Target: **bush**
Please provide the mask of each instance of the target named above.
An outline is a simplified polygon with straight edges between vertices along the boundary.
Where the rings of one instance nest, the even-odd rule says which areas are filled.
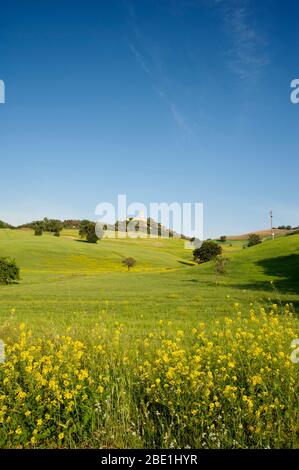
[[[97,243],[98,239],[98,236],[96,235],[95,228],[95,223],[91,222],[86,226],[86,241],[89,243]]]
[[[258,244],[262,243],[262,239],[261,239],[260,235],[256,234],[250,234],[248,238],[248,247],[254,246]]]
[[[34,235],[40,237],[43,233],[43,226],[40,224],[36,224],[34,230]]]
[[[226,267],[229,263],[229,259],[221,256],[217,256],[215,259],[214,264],[215,272],[218,274],[226,274]]]
[[[8,258],[1,257],[0,260],[0,283],[4,284],[8,284],[12,282],[20,279],[19,274],[19,268],[16,263],[15,260]]]
[[[56,219],[52,219],[44,218],[42,222],[43,228],[44,231],[48,232],[52,232],[55,234],[63,229],[63,224],[60,220]]]
[[[197,248],[193,251],[194,261],[198,263],[202,263],[207,262],[215,258],[216,256],[221,255],[222,251],[222,248],[216,243],[212,241],[206,240],[208,241],[204,241],[200,248]]]
[[[0,221],[0,229],[13,229],[14,227],[7,223],[1,220]]]
[[[125,258],[122,262],[122,263],[125,267],[126,265],[128,269],[128,271],[133,267],[136,265],[136,260],[132,257],[127,257],[129,258]]]
[[[91,222],[89,220],[85,219],[80,222],[79,231],[79,236],[82,238],[86,237],[87,233],[87,229]]]

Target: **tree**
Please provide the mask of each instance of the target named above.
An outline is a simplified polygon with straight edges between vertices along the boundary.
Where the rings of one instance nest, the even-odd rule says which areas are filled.
[[[1,257],[0,260],[0,283],[4,284],[8,284],[12,282],[20,279],[19,272],[20,271],[18,266],[17,265],[15,260],[8,258]]]
[[[89,225],[91,222],[89,220],[85,219],[80,222],[79,231],[79,235],[81,238],[85,238],[87,234],[87,230]]]
[[[128,272],[131,268],[135,266],[137,262],[136,261],[133,257],[128,257],[123,260],[122,259],[122,263],[125,267],[126,265],[128,269]]]
[[[229,263],[229,262],[228,258],[218,255],[214,260],[214,264],[215,272],[218,274],[222,274],[220,275],[226,274],[226,267]]]
[[[0,229],[5,229],[10,228],[10,229],[14,228],[14,227],[7,223],[1,220],[0,221]]]
[[[205,240],[202,244],[200,248],[197,248],[193,251],[194,261],[198,263],[202,263],[207,262],[213,259],[218,255],[222,254],[222,250],[221,246],[214,242],[209,240]]]
[[[227,238],[225,235],[222,235],[219,240],[219,241],[223,243],[226,242]]]
[[[98,239],[98,237],[95,231],[95,223],[91,222],[89,222],[89,223],[86,227],[86,241],[89,243],[97,243]]]
[[[260,235],[253,233],[254,234],[250,234],[248,238],[248,247],[254,246],[259,244],[262,243],[262,239],[261,239]]]
[[[41,222],[36,222],[34,225],[34,234],[35,236],[39,236],[43,235],[43,223]]]
[[[60,233],[63,228],[63,224],[60,220],[56,219],[49,219],[45,218],[43,221],[43,227],[44,231],[46,231],[50,232],[54,234],[54,236],[59,237],[60,235]]]

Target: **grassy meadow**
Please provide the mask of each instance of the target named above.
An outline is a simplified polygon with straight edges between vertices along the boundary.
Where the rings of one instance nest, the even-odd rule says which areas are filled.
[[[64,230],[59,238],[46,234],[36,238],[30,230],[4,230],[0,231],[1,256],[10,256],[16,259],[21,269],[20,283],[0,287],[0,337],[6,345],[6,362],[0,366],[0,447],[176,447],[218,448],[261,447],[299,447],[298,390],[299,366],[290,361],[291,341],[299,337],[299,325],[296,313],[299,307],[299,235],[283,236],[273,240],[266,239],[261,245],[244,249],[244,240],[229,240],[222,244],[224,255],[229,259],[226,275],[217,274],[213,262],[198,266],[193,265],[192,252],[185,249],[183,240],[167,239],[105,239],[94,245],[78,240],[77,231]],[[120,262],[129,255],[137,259],[137,265],[129,272]]]

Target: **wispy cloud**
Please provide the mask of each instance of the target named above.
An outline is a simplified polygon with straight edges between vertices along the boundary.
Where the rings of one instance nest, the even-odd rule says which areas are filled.
[[[150,78],[152,87],[168,108],[176,124],[183,130],[191,134],[192,130],[187,123],[186,119],[178,109],[177,104],[170,97],[163,84],[168,81],[165,75],[161,78],[161,71],[157,72],[155,65],[156,61],[153,52],[147,47],[145,47],[145,42],[138,26],[136,13],[133,4],[128,1],[126,2],[128,10],[129,24],[134,37],[134,41],[132,40],[128,41],[129,48],[141,68],[147,75]]]
[[[142,55],[136,48],[133,44],[129,43],[129,47],[131,51],[135,57],[137,61],[141,67],[147,75],[151,76],[150,70],[145,61]]]
[[[158,89],[154,87],[154,89],[161,99],[165,102],[169,109],[177,125],[189,133],[193,132],[192,131],[188,124],[183,116],[177,108],[175,103],[171,101],[165,93],[160,89]]]
[[[259,33],[253,23],[252,19],[250,1],[248,0],[214,0],[214,4],[220,9],[227,33],[231,36],[232,46],[230,53],[229,64],[233,71],[242,79],[256,78],[262,70],[270,62],[265,52],[265,41]]]

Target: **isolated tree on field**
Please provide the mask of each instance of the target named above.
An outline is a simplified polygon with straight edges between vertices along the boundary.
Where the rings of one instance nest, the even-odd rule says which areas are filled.
[[[90,223],[86,226],[86,241],[89,243],[97,243],[98,239],[99,239],[97,235],[95,230],[95,226],[96,224],[92,222],[88,222]]]
[[[260,235],[256,234],[250,234],[248,238],[248,247],[254,246],[259,244],[262,243],[262,240]]]
[[[8,258],[1,257],[0,260],[0,283],[4,284],[8,284],[15,281],[20,279],[19,272],[20,271],[18,266],[17,265],[15,260]]]
[[[221,240],[219,241],[223,243],[226,242],[227,238],[225,235],[224,235],[222,235],[219,240]]]
[[[223,275],[226,274],[226,267],[229,263],[229,259],[224,257],[220,255],[219,255],[215,257],[214,262],[214,268],[216,273],[219,274]]]
[[[129,257],[125,258],[122,262],[122,264],[128,268],[128,271],[135,266],[137,262],[136,261],[133,257]]]
[[[89,220],[85,219],[80,222],[79,231],[79,235],[81,238],[85,238],[87,234],[87,230],[89,225],[91,222]]]
[[[207,240],[202,243],[202,244],[200,248],[196,248],[193,252],[194,261],[198,263],[202,263],[207,262],[215,258],[216,256],[221,255],[222,251],[222,247],[213,241]]]

